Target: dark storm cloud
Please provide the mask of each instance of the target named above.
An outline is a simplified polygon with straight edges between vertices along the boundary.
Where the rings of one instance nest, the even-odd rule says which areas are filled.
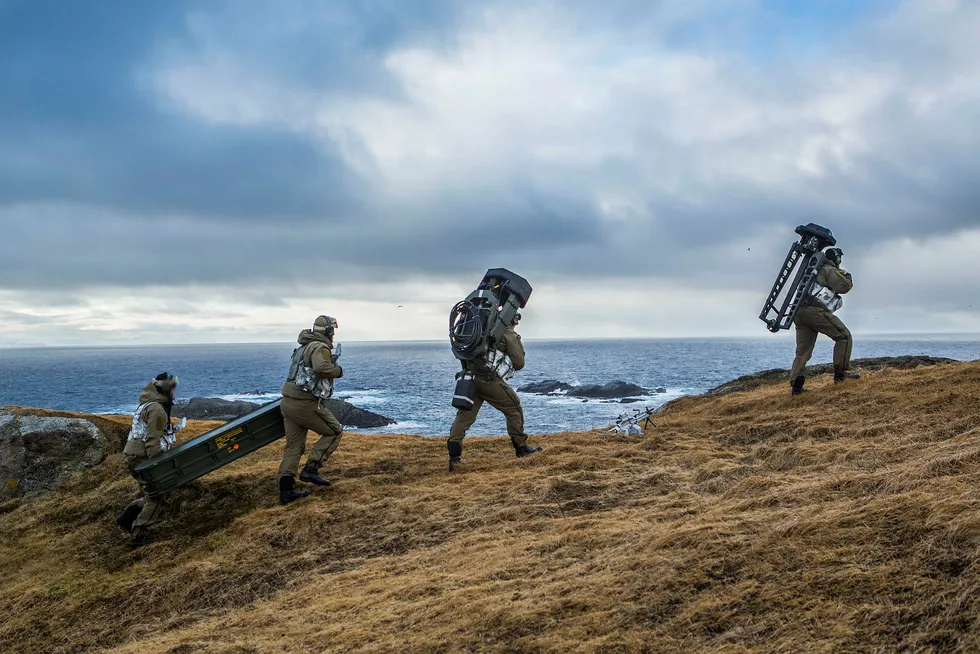
[[[98,206],[139,216],[174,213],[245,218],[278,215],[302,216],[333,213],[353,205],[356,181],[331,150],[281,129],[212,125],[164,111],[139,81],[139,74],[161,39],[194,47],[187,29],[187,11],[197,3],[142,3],[120,2],[72,3],[40,1],[0,4],[0,130],[0,205],[59,202]]]
[[[980,168],[979,99],[968,91],[941,97],[925,110],[917,93],[936,93],[965,73],[975,75],[980,57],[941,35],[959,23],[977,24],[976,10],[964,5],[927,24],[936,39],[916,35],[917,17],[901,11],[826,16],[818,37],[851,20],[844,47],[811,42],[800,61],[779,57],[777,3],[763,3],[758,15],[741,2],[609,2],[603,11],[561,3],[369,2],[24,2],[0,5],[0,203],[0,287],[15,289],[222,283],[287,285],[323,277],[375,282],[412,274],[449,275],[501,258],[536,273],[563,276],[672,276],[680,283],[708,283],[718,269],[753,280],[767,275],[799,222],[827,222],[847,243],[848,252],[862,252],[891,237],[945,234],[980,225],[980,198],[974,172]],[[541,111],[559,125],[592,103],[603,107],[543,144],[578,142],[587,153],[618,141],[630,146],[594,154],[540,157],[533,142],[544,129],[505,129],[541,117],[521,115],[520,97],[490,97],[500,105],[486,117],[466,103],[465,90],[439,97],[461,105],[442,117],[461,141],[432,144],[441,134],[418,128],[436,108],[389,59],[395,51],[434,52],[420,73],[437,93],[443,64],[462,79],[485,72],[466,60],[473,36],[496,26],[501,33],[495,56],[504,62],[529,48],[528,67],[557,47],[554,65],[568,92]],[[258,118],[214,119],[211,92],[256,101]],[[153,74],[167,68],[195,70],[215,68],[172,98],[161,91]],[[386,127],[416,138],[400,163],[378,161],[391,144],[367,142]],[[525,18],[541,39],[511,40],[506,20]],[[392,194],[391,175],[422,176],[417,193]],[[459,154],[440,170],[425,153],[439,145]],[[322,112],[354,102],[349,114],[324,126]],[[390,113],[357,131],[353,123],[380,106]],[[786,6],[787,26],[814,22]],[[487,131],[494,147],[465,149]],[[628,197],[625,208],[603,209],[604,200]],[[675,58],[678,68],[659,77],[657,66]],[[703,75],[702,86],[684,84],[688,74]],[[861,99],[879,80],[883,88],[872,99]]]
[[[201,3],[188,1],[137,3],[120,0],[92,3],[22,0],[0,4],[0,136],[0,207],[28,203],[81,203],[129,213],[134,219],[152,214],[186,214],[246,220],[252,218],[337,219],[354,211],[364,190],[328,142],[316,142],[280,127],[212,125],[166,109],[140,79],[142,69],[152,63],[162,48],[181,51],[191,59],[204,47],[199,33],[217,37],[258,75],[267,75],[323,91],[397,92],[397,87],[387,79],[380,62],[386,48],[412,36],[420,38],[446,24],[452,14],[444,1],[416,0],[397,4],[348,2],[322,3],[235,2]],[[330,14],[321,21],[305,19],[304,15]]]

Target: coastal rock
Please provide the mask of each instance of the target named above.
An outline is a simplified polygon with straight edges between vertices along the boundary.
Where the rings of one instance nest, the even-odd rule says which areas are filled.
[[[186,418],[190,420],[205,420],[230,421],[246,415],[256,410],[260,405],[256,403],[245,401],[232,401],[216,398],[205,398],[195,397],[186,402],[173,405],[172,416],[176,418]]]
[[[97,465],[103,461],[108,451],[107,437],[93,424],[87,420],[75,418],[31,416],[20,416],[5,412],[0,415],[0,498],[33,496],[54,488],[62,479],[79,470]]]
[[[323,402],[324,404],[344,426],[348,426],[367,429],[397,424],[395,420],[379,414],[359,408],[343,400],[334,399]]]
[[[531,383],[518,388],[518,392],[544,395],[559,392],[566,392],[574,388],[571,384],[567,384],[556,380],[546,380],[544,381]]]
[[[568,396],[579,397],[585,397],[595,399],[603,399],[624,398],[645,396],[650,394],[649,390],[634,384],[621,381],[614,381],[609,383],[600,385],[585,385],[574,387],[568,391]]]
[[[956,363],[954,359],[923,356],[903,356],[899,357],[883,357],[852,360],[852,369],[873,372],[885,369],[899,369],[904,370],[945,364]],[[723,395],[728,393],[750,391],[766,385],[781,383],[789,383],[789,377],[790,371],[786,369],[775,369],[744,376],[707,391],[706,395]],[[807,378],[825,374],[830,374],[834,372],[832,364],[819,364],[806,367],[806,374]]]
[[[518,388],[519,392],[544,395],[555,393],[563,393],[570,397],[597,399],[615,399],[646,396],[652,394],[649,390],[634,384],[621,381],[615,381],[605,384],[598,385],[594,384],[576,386],[555,380],[546,380],[544,381],[531,383]]]
[[[192,398],[188,402],[175,405],[172,412],[173,417],[178,418],[186,417],[190,420],[205,420],[230,421],[246,415],[258,409],[261,405],[246,401],[230,401],[217,398]],[[361,409],[343,400],[333,399],[324,402],[324,406],[333,413],[343,426],[362,428],[374,428],[397,424],[394,420],[382,415]]]

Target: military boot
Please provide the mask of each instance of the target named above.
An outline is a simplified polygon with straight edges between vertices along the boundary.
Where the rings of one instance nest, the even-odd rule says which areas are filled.
[[[806,392],[808,391],[804,388],[805,378],[804,376],[798,376],[793,380],[792,385],[792,395],[795,396]]]
[[[279,504],[285,505],[309,495],[309,491],[295,491],[295,481],[293,477],[289,475],[284,475],[279,480]]]
[[[136,504],[130,504],[116,517],[115,522],[121,529],[127,533],[132,533],[133,528],[133,524],[141,511],[141,507]]]
[[[834,383],[837,384],[842,383],[849,380],[856,380],[861,378],[861,375],[856,373],[835,373],[834,379]]]
[[[308,462],[301,471],[300,477],[300,481],[310,483],[321,486],[331,486],[331,481],[319,475],[318,471],[322,464],[314,462]]]
[[[135,549],[150,544],[154,539],[150,530],[146,529],[137,528],[134,533],[130,546]]]
[[[447,446],[449,457],[449,471],[452,472],[458,467],[467,465],[466,461],[462,459],[462,444],[454,441],[448,441]]]
[[[543,448],[539,446],[534,447],[530,447],[526,445],[516,446],[515,447],[516,456],[519,458],[527,457],[542,451]]]

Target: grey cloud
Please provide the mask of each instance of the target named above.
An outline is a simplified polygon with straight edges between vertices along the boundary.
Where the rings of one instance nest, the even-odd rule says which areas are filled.
[[[980,110],[980,99],[968,93],[942,99],[930,111],[916,111],[914,92],[925,84],[939,88],[980,67],[980,57],[954,40],[939,46],[923,37],[907,50],[908,18],[900,11],[886,21],[872,15],[844,34],[851,40],[843,52],[819,51],[808,59],[758,62],[718,35],[733,21],[734,4],[713,12],[706,4],[614,2],[602,15],[580,8],[563,26],[570,42],[598,38],[620,43],[608,58],[675,48],[686,53],[708,52],[723,90],[718,102],[744,103],[755,121],[729,137],[688,139],[671,132],[687,108],[644,90],[642,78],[611,100],[600,127],[630,141],[631,149],[585,163],[539,159],[510,142],[490,180],[478,162],[460,161],[481,171],[469,181],[456,176],[406,202],[387,196],[384,179],[369,167],[353,172],[334,141],[272,124],[216,125],[167,107],[135,81],[135,70],[170,60],[193,63],[218,53],[261,78],[327,98],[362,97],[421,111],[385,64],[386,55],[403,46],[425,47],[451,58],[464,47],[460,29],[479,29],[482,19],[464,3],[430,2],[414,10],[341,2],[336,13],[318,11],[319,2],[280,10],[282,3],[229,4],[220,8],[174,5],[161,16],[139,17],[133,31],[146,39],[108,37],[104,54],[76,67],[72,96],[41,82],[18,99],[18,110],[0,119],[0,136],[15,146],[0,153],[0,222],[10,237],[0,244],[0,288],[220,284],[289,286],[319,276],[333,280],[386,281],[410,275],[457,276],[501,261],[546,278],[644,276],[674,278],[679,285],[712,286],[721,270],[732,285],[764,284],[788,245],[794,225],[815,220],[832,225],[852,257],[896,236],[929,236],[980,226],[980,196],[973,171],[980,169],[980,125],[970,118]],[[856,84],[878,75],[898,85],[847,126],[858,134],[846,134],[830,117],[804,108],[822,101],[847,102],[838,78],[851,74]],[[838,162],[829,150],[818,160],[820,176],[793,168],[783,155],[817,139],[861,138],[869,148]],[[627,188],[640,202],[613,221],[603,214],[599,195]],[[929,25],[936,34],[977,20],[978,10],[965,4]],[[67,49],[58,57],[42,60],[41,73],[55,69],[73,54]],[[32,85],[28,70],[9,71],[0,79]],[[30,55],[27,40],[0,53]],[[70,44],[86,47],[83,23]],[[624,136],[620,124],[638,126]],[[705,11],[711,20],[698,32]]]
[[[35,325],[48,325],[65,317],[56,315],[39,316],[17,311],[11,311],[0,309],[0,325],[23,327]]]

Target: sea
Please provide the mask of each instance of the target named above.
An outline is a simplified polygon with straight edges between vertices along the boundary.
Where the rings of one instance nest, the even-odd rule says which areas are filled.
[[[0,349],[0,405],[16,405],[103,414],[130,414],[136,409],[140,387],[160,372],[169,371],[179,375],[178,398],[213,397],[262,403],[277,399],[294,344],[290,343]],[[620,380],[667,392],[653,395],[636,404],[522,394],[528,434],[586,430],[608,426],[619,416],[644,408],[655,408],[677,397],[700,393],[742,375],[768,369],[790,367],[795,350],[791,334],[767,338],[735,339],[525,340],[528,366],[511,381],[515,388],[531,382],[553,379],[572,384],[596,384]],[[397,424],[369,432],[408,433],[430,436],[446,436],[456,411],[450,405],[458,365],[446,342],[344,342],[341,361],[345,376],[336,383],[335,397],[397,420]],[[941,336],[855,337],[854,358],[909,355],[947,357],[963,361],[980,359],[980,336]],[[498,435],[506,432],[502,415],[486,406],[470,435]],[[832,355],[832,342],[822,337],[812,363],[830,362]]]

